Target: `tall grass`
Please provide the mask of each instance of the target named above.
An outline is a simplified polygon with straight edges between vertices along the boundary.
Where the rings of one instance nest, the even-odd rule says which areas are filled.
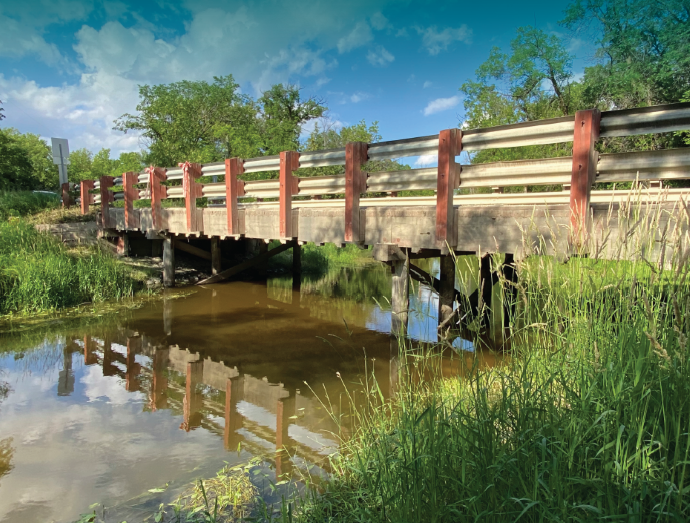
[[[0,191],[0,221],[5,221],[12,217],[21,217],[38,212],[45,209],[60,207],[60,197],[56,194],[35,192],[31,191]]]
[[[471,367],[462,377],[418,380],[420,374],[432,375],[441,362],[439,352],[423,354],[406,342],[400,344],[398,386],[388,403],[372,375],[362,383],[368,400],[363,404],[351,396],[351,418],[355,420],[355,435],[343,443],[341,453],[331,459],[335,475],[327,485],[312,489],[284,521],[392,522],[501,521],[686,521],[690,519],[690,364],[687,344],[690,322],[687,216],[683,210],[665,226],[660,215],[627,221],[633,225],[622,232],[623,245],[606,252],[622,252],[634,261],[612,261],[572,258],[566,265],[544,255],[516,264],[520,279],[515,286],[501,277],[507,303],[495,306],[493,314],[501,314],[506,304],[510,327],[506,336],[510,355],[498,368]]]
[[[130,296],[134,293],[138,282],[131,276],[131,271],[108,254],[95,248],[78,252],[71,251],[58,240],[46,234],[37,232],[34,227],[21,219],[10,222],[0,222],[0,314],[29,313],[51,310],[77,305],[87,302],[96,302]]]

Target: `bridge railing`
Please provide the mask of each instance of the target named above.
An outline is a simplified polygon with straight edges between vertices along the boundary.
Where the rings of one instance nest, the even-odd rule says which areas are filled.
[[[293,238],[290,218],[293,207],[343,206],[346,218],[345,240],[357,242],[363,237],[359,227],[360,196],[367,193],[385,193],[385,197],[377,199],[366,197],[364,205],[436,205],[436,241],[452,246],[452,205],[521,204],[532,205],[541,201],[570,205],[573,226],[576,232],[585,230],[593,183],[600,182],[659,181],[690,178],[690,148],[599,155],[595,148],[596,141],[605,138],[690,130],[690,102],[618,111],[581,110],[574,116],[471,130],[449,129],[434,135],[372,144],[352,143],[341,149],[304,152],[287,151],[277,155],[242,160],[238,158],[204,165],[186,163],[165,169],[155,168],[156,176],[152,183],[153,167],[142,173],[125,173],[122,178],[104,177],[92,184],[82,184],[82,212],[91,204],[101,205],[105,224],[109,223],[107,210],[110,202],[123,199],[131,214],[132,200],[151,198],[154,211],[160,213],[160,200],[168,198],[185,198],[189,232],[199,232],[195,221],[196,199],[203,196],[216,200],[226,199],[228,237],[240,234],[238,223],[239,209],[255,207],[279,207],[281,238]],[[460,153],[492,149],[573,142],[573,156],[462,165],[456,160]],[[438,167],[367,173],[361,169],[368,160],[396,159],[435,154],[438,158]],[[501,194],[503,186],[562,186],[569,192],[552,193]],[[299,177],[294,174],[298,169],[344,165],[344,175]],[[401,191],[434,190],[436,196],[429,198],[391,198]],[[244,181],[241,175],[267,171],[279,172],[278,179]],[[493,188],[495,194],[458,195],[456,188]],[[225,182],[200,184],[198,177],[225,176]],[[337,200],[318,201],[322,196],[341,196]],[[183,183],[166,187],[160,184],[163,180]]]

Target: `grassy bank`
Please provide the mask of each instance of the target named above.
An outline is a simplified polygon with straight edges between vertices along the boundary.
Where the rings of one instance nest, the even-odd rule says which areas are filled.
[[[14,220],[0,223],[0,314],[25,314],[53,310],[77,305],[87,302],[98,302],[132,296],[140,284],[130,269],[119,262],[111,255],[96,248],[69,249],[58,240],[46,234],[37,232],[33,226],[24,220]]]
[[[27,191],[0,191],[0,221],[4,222],[13,217],[22,217],[40,212],[47,209],[55,209],[60,207],[61,203],[59,195],[50,193]]]
[[[442,346],[423,355],[417,347],[401,346],[403,365],[394,399],[384,403],[373,378],[362,384],[370,398],[364,407],[351,406],[358,430],[332,461],[335,474],[330,482],[313,489],[283,521],[335,522],[562,521],[687,521],[690,517],[690,361],[687,344],[690,327],[690,273],[682,243],[667,259],[672,271],[647,262],[613,262],[573,258],[565,265],[545,256],[520,263],[515,310],[510,319],[509,355],[501,366],[489,369],[471,368],[461,378],[417,380],[418,375],[434,376]]]

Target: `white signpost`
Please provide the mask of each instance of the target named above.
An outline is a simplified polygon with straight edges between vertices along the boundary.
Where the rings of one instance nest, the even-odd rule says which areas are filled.
[[[69,163],[69,155],[68,140],[60,138],[51,138],[53,162],[58,165],[59,171],[59,181],[61,187],[63,183],[68,183],[67,166]]]

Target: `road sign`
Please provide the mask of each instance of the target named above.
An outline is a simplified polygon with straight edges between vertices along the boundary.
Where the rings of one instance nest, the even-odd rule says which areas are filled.
[[[69,165],[69,155],[68,140],[59,138],[51,138],[53,162],[59,166],[59,181],[60,185],[68,182],[67,169],[67,165]]]

